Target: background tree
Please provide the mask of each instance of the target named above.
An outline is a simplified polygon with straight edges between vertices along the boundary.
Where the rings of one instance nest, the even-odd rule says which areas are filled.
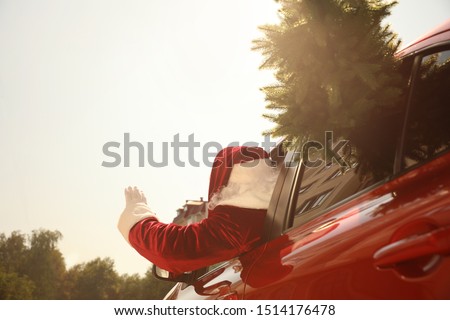
[[[60,231],[35,230],[28,236],[18,231],[13,231],[8,238],[4,233],[0,234],[0,299],[109,299],[162,299],[175,284],[155,279],[149,269],[143,277],[137,274],[131,275],[126,274],[119,276],[114,267],[114,261],[109,258],[97,258],[86,263],[78,264],[66,270],[64,259],[57,245],[62,236]]]
[[[149,268],[146,273],[143,279],[143,299],[156,300],[163,299],[168,292],[174,287],[176,283],[172,282],[164,281],[154,278],[152,272],[151,268]]]
[[[114,268],[114,263],[112,259],[108,258],[97,258],[84,264],[74,266],[68,272],[71,276],[73,284],[72,291],[70,297],[72,299],[117,299],[119,290],[119,277]]]
[[[254,41],[254,49],[262,52],[266,59],[260,68],[274,69],[277,83],[262,89],[266,96],[267,108],[270,112],[264,115],[275,123],[275,127],[267,132],[275,136],[285,136],[296,146],[300,146],[308,140],[323,141],[324,131],[333,131],[335,136],[349,139],[359,157],[358,162],[363,165],[370,166],[378,163],[378,171],[391,170],[384,167],[388,146],[369,146],[360,136],[369,137],[380,132],[380,126],[386,129],[391,118],[398,114],[403,90],[403,79],[398,71],[399,63],[394,56],[399,44],[394,33],[389,30],[389,26],[382,27],[382,20],[389,15],[392,7],[396,2],[387,2],[376,0],[280,0],[280,24],[261,27],[265,37]]]
[[[77,297],[81,296],[80,290],[77,286],[79,282],[79,277],[83,268],[83,264],[78,264],[65,271],[64,278],[60,287],[60,295],[61,299],[69,300],[72,299],[77,299]]]
[[[26,236],[18,231],[13,231],[9,237],[6,237],[4,233],[0,234],[0,267],[6,272],[23,272],[23,268],[26,263],[25,259],[26,259],[28,249],[26,243],[27,241]]]
[[[143,278],[137,274],[131,275],[124,274],[120,278],[120,285],[119,294],[118,298],[124,300],[131,299],[156,300],[163,299],[167,293],[176,285],[172,282],[161,281],[153,277],[152,272],[150,267]]]
[[[124,300],[137,299],[135,300],[145,299],[143,294],[145,285],[145,281],[142,277],[137,274],[130,275],[126,274],[120,276],[119,283],[120,288],[119,290],[118,299]]]
[[[18,299],[22,300],[27,299],[32,299],[35,288],[34,283],[25,276],[21,276],[14,272],[6,272],[0,268],[0,300],[11,299]]]
[[[65,272],[65,265],[63,257],[57,246],[58,241],[63,237],[59,231],[39,230],[34,230],[30,236],[26,236],[18,231],[14,231],[8,238],[3,234],[0,235],[0,271],[1,275],[0,288],[4,298],[9,299],[57,299],[61,297],[61,292],[60,288]]]
[[[0,299],[32,299],[35,288],[33,281],[29,280],[27,276],[21,274],[25,264],[27,250],[26,241],[26,236],[17,231],[15,231],[7,238],[4,233],[0,234]]]
[[[60,298],[60,288],[66,269],[64,259],[57,246],[58,241],[62,238],[62,234],[58,231],[40,230],[34,230],[29,238],[29,243],[30,245],[26,255],[26,262],[23,268],[23,273],[29,277],[34,283],[36,287],[36,291],[35,298],[40,299],[56,299]]]

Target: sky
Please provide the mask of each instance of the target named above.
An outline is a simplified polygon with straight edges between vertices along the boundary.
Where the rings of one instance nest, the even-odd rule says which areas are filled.
[[[263,142],[262,132],[273,125],[261,116],[264,112],[264,94],[258,89],[274,82],[271,72],[257,69],[263,60],[260,54],[251,50],[251,41],[261,36],[257,28],[261,24],[278,22],[277,5],[273,0],[170,0],[39,0],[0,0],[0,151],[0,232],[8,235],[15,229],[27,234],[36,229],[58,230],[64,235],[59,245],[68,267],[100,257],[112,257],[119,273],[144,273],[151,265],[126,243],[116,228],[118,218],[125,205],[123,190],[127,185],[138,186],[145,192],[150,206],[164,222],[170,222],[187,199],[207,198],[210,168],[207,161],[212,161],[218,145],[224,147],[233,142]],[[450,17],[450,2],[443,0],[422,1],[418,0],[400,0],[387,21],[406,44]],[[164,142],[167,146],[167,166],[139,165],[137,148],[130,148],[130,165],[125,167],[123,141],[126,137],[143,145],[146,161],[149,149],[153,148],[153,160],[160,163],[164,157]],[[182,148],[177,160],[171,143],[177,140],[187,142],[189,137],[198,144],[191,152],[191,162],[186,148]],[[110,168],[104,165],[115,160],[104,152],[104,145],[110,142],[120,143],[121,148],[111,149],[121,157],[120,164]],[[211,156],[206,158],[203,149],[206,145]]]

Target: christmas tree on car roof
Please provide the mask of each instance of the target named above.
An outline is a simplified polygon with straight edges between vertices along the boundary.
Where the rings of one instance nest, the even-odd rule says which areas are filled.
[[[275,70],[276,83],[263,88],[267,103],[266,107],[270,112],[264,115],[275,123],[275,127],[267,132],[274,136],[284,136],[296,148],[310,140],[323,141],[324,131],[332,131],[335,137],[349,140],[352,147],[348,157],[349,162],[356,161],[360,167],[380,175],[389,170],[390,156],[395,145],[383,143],[384,138],[398,135],[395,119],[401,111],[405,80],[401,75],[400,68],[401,63],[394,57],[400,43],[388,26],[383,26],[382,22],[396,3],[373,0],[279,0],[280,23],[275,25],[267,25],[260,27],[265,37],[254,41],[254,49],[262,52],[265,58],[261,68]]]

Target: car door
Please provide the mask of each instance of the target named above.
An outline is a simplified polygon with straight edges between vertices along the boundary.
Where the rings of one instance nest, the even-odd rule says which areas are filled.
[[[414,58],[413,77],[397,153],[392,175],[375,182],[368,181],[353,169],[337,171],[333,167],[303,171],[301,163],[297,170],[297,177],[291,180],[291,192],[288,202],[277,214],[280,228],[268,243],[264,252],[254,264],[246,280],[245,299],[450,299],[450,156],[448,152],[450,143],[449,48],[442,45],[425,49]],[[396,136],[384,143],[395,144]]]

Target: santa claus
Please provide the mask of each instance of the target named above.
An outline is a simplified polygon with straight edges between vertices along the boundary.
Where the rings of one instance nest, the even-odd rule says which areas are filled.
[[[208,217],[200,222],[184,226],[162,223],[147,205],[147,201],[143,193],[137,187],[125,189],[126,207],[119,219],[118,227],[125,239],[138,253],[159,267],[176,274],[196,270],[223,261],[228,260],[252,249],[260,243],[266,214],[270,199],[277,177],[277,170],[272,164],[267,153],[260,147],[228,147],[219,152],[214,161],[210,179],[208,213]]]

